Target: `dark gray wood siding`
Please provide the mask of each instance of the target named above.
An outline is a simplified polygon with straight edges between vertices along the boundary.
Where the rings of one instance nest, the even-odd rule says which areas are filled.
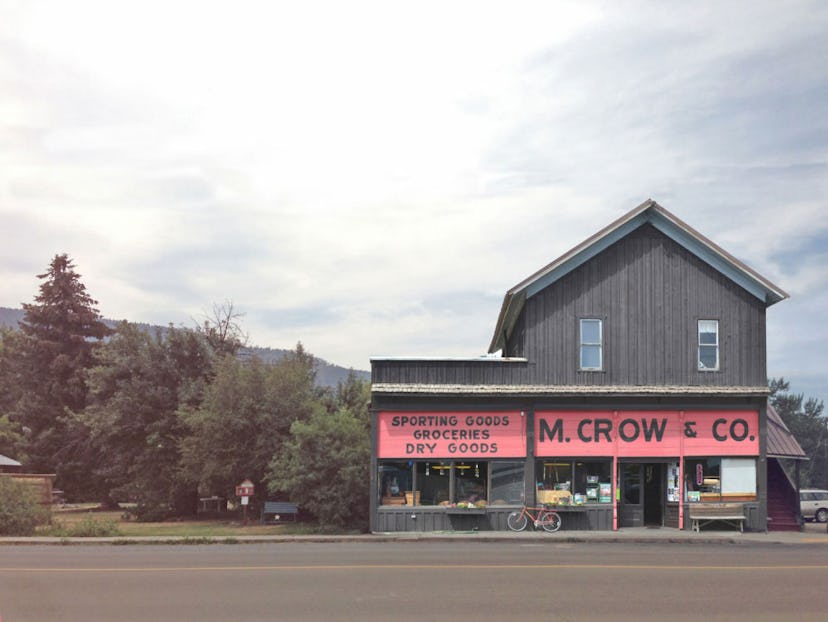
[[[525,308],[524,356],[535,364],[535,377],[541,383],[572,385],[669,385],[762,386],[766,385],[765,304],[650,225],[644,225],[544,290],[527,300]],[[578,371],[578,323],[581,318],[603,319],[603,371]],[[719,320],[720,370],[714,372],[697,370],[697,322],[700,318]]]
[[[372,382],[415,384],[507,384],[607,386],[766,386],[765,304],[650,225],[644,225],[539,293],[528,298],[504,351],[507,356],[527,358],[526,362],[486,360],[479,361],[373,361]],[[580,318],[599,318],[603,320],[603,367],[602,371],[578,371],[578,327]],[[700,318],[719,320],[720,370],[711,372],[697,370],[697,322]]]

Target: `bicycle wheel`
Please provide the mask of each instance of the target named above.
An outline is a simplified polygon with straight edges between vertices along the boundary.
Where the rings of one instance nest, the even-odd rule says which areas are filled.
[[[511,513],[510,513],[507,519],[507,526],[513,531],[519,532],[524,530],[528,524],[528,520],[525,514],[521,511],[516,511]]]
[[[539,521],[544,530],[551,533],[559,530],[562,524],[562,520],[559,514],[553,511],[547,511],[542,514]]]

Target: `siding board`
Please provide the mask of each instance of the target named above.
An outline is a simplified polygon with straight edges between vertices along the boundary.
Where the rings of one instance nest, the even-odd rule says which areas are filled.
[[[529,299],[525,303],[506,348],[506,355],[526,357],[528,364],[463,361],[381,361],[373,365],[373,382],[413,384],[482,384],[594,386],[766,386],[765,304],[650,225],[644,225]],[[583,317],[604,318],[604,369],[600,372],[578,371],[578,320]],[[720,372],[700,372],[697,368],[697,319],[718,319],[720,323]]]

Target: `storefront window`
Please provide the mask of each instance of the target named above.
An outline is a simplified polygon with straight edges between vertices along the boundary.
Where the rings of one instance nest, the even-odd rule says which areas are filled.
[[[490,495],[491,505],[513,505],[522,504],[525,498],[524,483],[524,462],[491,462],[491,490]]]
[[[483,504],[487,503],[488,477],[488,463],[472,462],[456,462],[454,466],[455,472],[455,492],[453,502],[459,502],[463,501],[478,504]]]
[[[384,462],[379,465],[379,472],[378,483],[380,487],[379,494],[381,505],[401,505],[405,503],[405,491],[412,489],[412,463],[408,462]]]
[[[686,500],[691,502],[698,501],[750,501],[756,499],[756,462],[754,458],[694,458],[685,460],[685,485],[687,493]]]
[[[469,502],[483,506],[492,502],[499,505],[523,503],[524,495],[524,462],[468,461],[416,461],[406,462],[382,461],[379,465],[379,475],[378,480],[380,505],[448,505],[452,503]]]
[[[537,461],[536,467],[538,498],[539,502],[554,502],[561,499],[565,502],[610,502],[609,492],[611,481],[611,460],[606,459],[594,460],[579,460],[571,461],[547,459]]]
[[[435,462],[417,462],[417,491],[419,498],[419,504],[426,505],[437,505],[450,502],[451,461],[437,461]]]

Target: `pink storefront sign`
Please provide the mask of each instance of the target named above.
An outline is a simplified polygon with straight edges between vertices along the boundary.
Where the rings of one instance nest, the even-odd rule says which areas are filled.
[[[432,458],[451,459],[478,458],[522,458],[526,456],[526,416],[520,411],[484,411],[466,412],[445,411],[441,412],[379,412],[377,416],[377,457],[382,458],[402,458],[415,459]]]
[[[758,412],[745,410],[715,411],[539,411],[535,413],[535,451],[538,456],[582,457],[599,456],[644,457],[707,456],[759,455]]]

